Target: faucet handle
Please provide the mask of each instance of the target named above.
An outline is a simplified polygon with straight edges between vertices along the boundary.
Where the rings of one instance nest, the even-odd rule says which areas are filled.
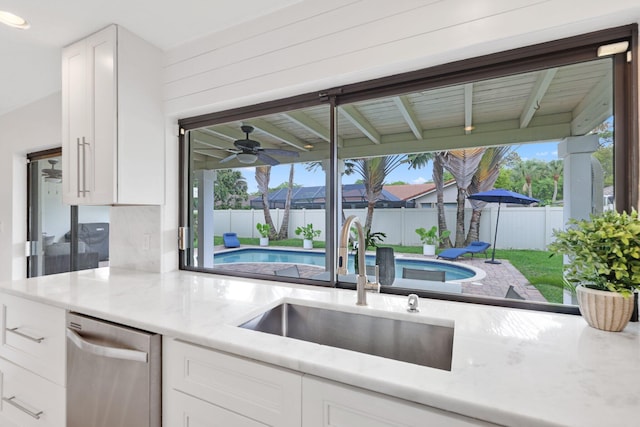
[[[377,263],[375,266],[375,281],[370,283],[367,279],[367,282],[364,289],[374,291],[378,293],[380,292],[379,273],[379,266]]]
[[[408,297],[408,304],[407,311],[413,313],[419,312],[420,311],[418,307],[419,301],[419,297],[415,294],[410,294]]]

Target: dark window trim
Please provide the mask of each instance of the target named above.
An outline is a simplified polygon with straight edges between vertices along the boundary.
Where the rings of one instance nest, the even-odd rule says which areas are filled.
[[[638,122],[638,24],[631,24],[477,57],[444,64],[415,71],[388,76],[325,90],[179,120],[180,129],[188,130],[220,123],[311,106],[327,102],[331,104],[333,118],[334,106],[369,99],[493,78],[597,59],[597,48],[602,45],[622,41],[629,41],[633,59],[629,64],[620,53],[614,59],[614,70],[615,82],[614,87],[615,129],[624,135],[616,135],[616,172],[616,200],[616,209],[627,210],[639,207],[640,152]],[[445,300],[573,314],[579,314],[578,307],[498,299],[411,290],[422,296]],[[180,135],[180,225],[186,225],[185,193],[188,183],[185,168],[185,137]],[[331,156],[331,183],[337,183],[335,163],[338,154],[335,142],[335,130],[332,126]],[[296,279],[297,283],[353,288],[353,285],[337,282],[324,282]],[[215,271],[209,271],[213,273],[267,280],[275,280],[266,276],[251,274],[231,274]],[[327,225],[334,227],[328,239],[334,241],[337,235],[337,218],[335,214]],[[207,271],[185,265],[186,258],[184,252],[180,251],[180,268],[192,271]],[[405,294],[405,290],[389,288],[384,292]],[[295,281],[278,277],[278,281]],[[333,198],[337,189],[331,188]]]

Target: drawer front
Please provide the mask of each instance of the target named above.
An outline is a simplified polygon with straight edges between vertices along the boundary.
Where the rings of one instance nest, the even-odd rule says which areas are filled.
[[[0,355],[10,361],[52,381],[60,385],[65,386],[65,311],[59,308],[8,295],[0,294],[0,335]]]
[[[231,426],[238,427],[263,427],[266,425],[250,419],[185,394],[175,390],[170,390],[169,395],[165,397],[164,427],[227,427]]]
[[[65,389],[62,387],[0,358],[0,413],[2,417],[20,427],[62,427],[66,426],[65,411]]]
[[[305,376],[303,383],[303,427],[328,427],[351,426],[384,427],[448,427],[495,426],[490,423],[434,408],[404,401],[388,396],[318,378]]]
[[[271,426],[299,426],[301,421],[301,375],[292,372],[179,341],[165,339],[164,344],[164,358],[167,386],[199,398],[218,406]]]

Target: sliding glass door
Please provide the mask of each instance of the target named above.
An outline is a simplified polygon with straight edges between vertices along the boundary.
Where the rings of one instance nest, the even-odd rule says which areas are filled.
[[[62,192],[61,149],[28,154],[28,194],[27,277],[33,277],[99,267],[108,265],[109,255],[109,207],[68,206],[62,203]]]

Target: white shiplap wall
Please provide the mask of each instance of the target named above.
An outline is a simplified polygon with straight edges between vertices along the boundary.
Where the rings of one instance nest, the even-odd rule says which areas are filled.
[[[402,72],[605,28],[637,22],[640,15],[640,3],[636,0],[615,0],[605,3],[593,0],[430,0],[416,1],[360,0],[327,0],[323,1],[305,1],[253,22],[221,32],[173,49],[166,54],[164,95],[167,115],[185,117],[279,98]]]

